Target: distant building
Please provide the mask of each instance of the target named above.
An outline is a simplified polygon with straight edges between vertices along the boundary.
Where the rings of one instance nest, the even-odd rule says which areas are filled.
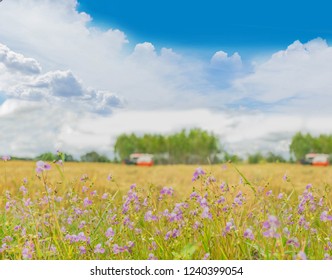
[[[303,164],[304,164],[316,166],[328,166],[329,164],[329,157],[331,157],[327,154],[309,153],[310,154],[306,154],[305,158],[300,162]]]

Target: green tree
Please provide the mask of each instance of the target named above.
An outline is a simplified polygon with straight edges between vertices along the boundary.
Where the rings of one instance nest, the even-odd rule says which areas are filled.
[[[293,156],[294,154],[295,159],[297,160],[301,160],[307,153],[314,152],[314,146],[318,146],[318,143],[314,144],[314,138],[308,133],[304,135],[300,132],[297,132],[293,137],[290,146],[290,151]]]
[[[105,156],[104,155],[100,155],[96,152],[94,151],[93,151],[86,153],[87,154],[81,156],[81,161],[84,162],[110,162],[110,160]]]

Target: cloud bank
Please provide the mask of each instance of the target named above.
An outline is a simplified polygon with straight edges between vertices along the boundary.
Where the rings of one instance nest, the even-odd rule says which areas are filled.
[[[332,103],[332,49],[323,38],[317,38],[307,42],[294,42],[259,63],[242,58],[237,51],[230,55],[221,49],[211,54],[209,58],[196,57],[185,51],[168,48],[156,48],[152,42],[132,43],[125,33],[117,29],[104,29],[93,25],[93,19],[86,13],[78,12],[76,0],[49,1],[45,0],[14,0],[1,2],[0,10],[0,153],[31,156],[60,147],[77,156],[92,149],[111,155],[116,136],[124,132],[149,133],[170,133],[183,128],[198,127],[212,131],[219,135],[223,145],[231,151],[242,155],[260,150],[278,152],[286,155],[291,137],[298,129],[315,133],[332,133],[328,120],[331,116],[330,107]]]

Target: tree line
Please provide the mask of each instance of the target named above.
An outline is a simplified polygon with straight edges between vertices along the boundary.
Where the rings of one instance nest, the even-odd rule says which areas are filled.
[[[91,151],[81,156],[80,159],[76,159],[70,154],[63,153],[61,159],[67,162],[75,161],[88,162],[121,162],[133,153],[149,153],[154,155],[154,160],[156,164],[200,164],[219,163],[231,161],[236,163],[245,161],[249,163],[276,162],[288,162],[282,156],[271,152],[265,153],[259,152],[248,154],[245,160],[237,155],[229,153],[223,149],[217,136],[201,129],[196,128],[189,130],[182,130],[179,132],[168,135],[154,134],[146,134],[139,136],[133,133],[129,134],[121,134],[116,140],[114,147],[114,151],[115,157],[111,160],[105,155],[100,154],[95,151]],[[315,137],[308,133],[297,132],[292,138],[289,148],[290,156],[289,162],[299,161],[304,158],[307,153],[319,153],[332,154],[332,135],[322,134]],[[35,158],[24,158],[12,157],[12,159],[23,160],[32,160],[55,161],[60,159],[59,155],[51,152],[47,152],[39,155]]]
[[[182,163],[186,164],[205,163],[216,163],[218,160],[218,155],[221,151],[220,144],[218,137],[213,134],[203,130],[197,128],[187,131],[182,129],[180,132],[169,135],[153,134],[146,134],[139,136],[133,133],[131,134],[122,134],[117,139],[114,147],[114,151],[121,161],[129,157],[130,154],[138,152],[143,153],[149,153],[154,155],[154,161],[157,163],[171,164]]]

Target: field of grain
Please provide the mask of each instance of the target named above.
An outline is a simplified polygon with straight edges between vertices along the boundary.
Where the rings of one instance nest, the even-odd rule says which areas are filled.
[[[332,230],[331,201],[332,167],[316,167],[287,164],[234,165],[230,164],[203,166],[178,165],[141,167],[101,163],[66,163],[62,165],[54,163],[40,165],[36,172],[36,162],[5,161],[0,163],[0,259],[308,259],[329,259],[332,252],[331,234]]]

